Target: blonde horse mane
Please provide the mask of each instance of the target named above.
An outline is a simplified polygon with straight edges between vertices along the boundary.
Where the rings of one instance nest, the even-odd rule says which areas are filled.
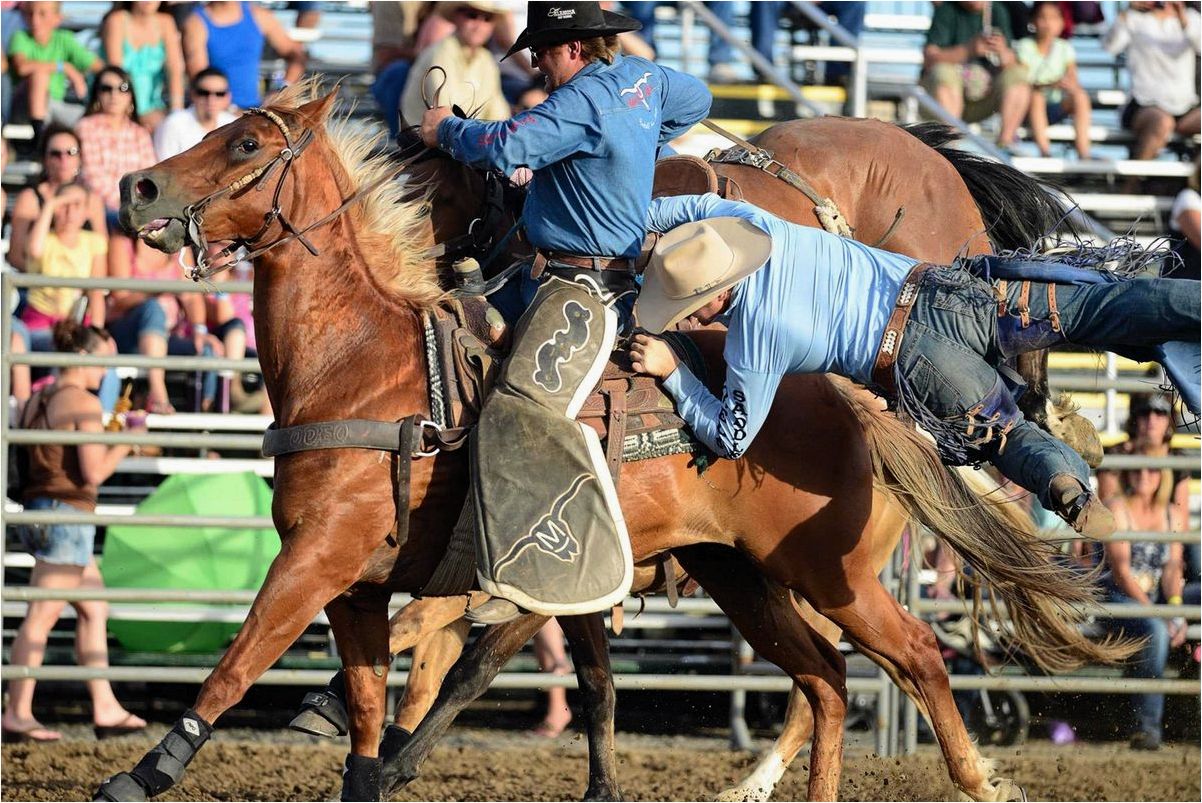
[[[381,184],[348,209],[346,215],[357,234],[361,251],[376,282],[404,302],[417,308],[428,308],[438,303],[445,295],[435,260],[425,254],[432,244],[428,225],[429,209],[425,190],[399,178]],[[332,115],[323,127],[329,150],[334,159],[334,169],[344,174],[350,193],[382,179],[396,170],[398,164],[378,149],[385,135],[352,121],[350,115],[353,108],[349,106]],[[286,88],[271,99],[269,109],[287,114],[321,138],[322,121],[307,118],[299,108],[322,96],[321,77],[310,77]]]

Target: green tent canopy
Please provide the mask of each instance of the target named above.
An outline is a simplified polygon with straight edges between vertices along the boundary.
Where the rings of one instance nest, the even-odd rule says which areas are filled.
[[[220,590],[258,590],[281,544],[275,530],[114,525],[107,528],[100,569],[107,586],[114,588],[158,588]],[[263,479],[251,472],[228,474],[171,476],[136,508],[139,514],[230,516],[271,516],[272,492]],[[108,628],[126,650],[156,652],[209,652],[223,649],[241,625],[227,622],[122,620],[119,606],[110,617]]]

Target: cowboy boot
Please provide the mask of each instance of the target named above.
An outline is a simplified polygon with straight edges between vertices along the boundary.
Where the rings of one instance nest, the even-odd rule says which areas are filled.
[[[1114,533],[1117,528],[1112,512],[1102,504],[1094,493],[1078,479],[1069,474],[1060,474],[1052,479],[1049,490],[1049,494],[1054,504],[1053,511],[1062,518],[1077,532],[1089,538],[1097,540],[1106,538]]]

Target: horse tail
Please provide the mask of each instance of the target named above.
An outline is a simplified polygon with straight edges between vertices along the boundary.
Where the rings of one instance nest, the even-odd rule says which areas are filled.
[[[1071,227],[1067,216],[1071,208],[1061,192],[1013,167],[951,145],[961,137],[957,130],[937,121],[900,126],[908,133],[935,150],[953,165],[967,187],[986,225],[989,238],[996,251],[1032,248],[1043,237],[1057,230]]]
[[[1054,542],[1040,538],[1029,518],[1017,515],[1004,500],[979,497],[959,473],[943,465],[931,441],[892,415],[882,413],[863,393],[844,380],[832,378],[832,382],[851,408],[862,427],[872,456],[875,483],[901,505],[910,517],[922,523],[948,544],[973,571],[964,577],[974,584],[974,616],[979,615],[981,593],[986,591],[998,622],[997,602],[1004,603],[1009,619],[1001,634],[1010,645],[1020,649],[1047,672],[1067,672],[1087,663],[1117,664],[1135,651],[1139,642],[1109,638],[1097,643],[1082,636],[1078,626],[1098,601],[1094,579],[1064,564]]]

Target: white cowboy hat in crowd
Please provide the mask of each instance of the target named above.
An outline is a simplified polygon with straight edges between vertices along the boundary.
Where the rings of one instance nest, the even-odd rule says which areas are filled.
[[[644,274],[644,282],[635,305],[635,315],[639,326],[652,333],[659,333],[673,326],[764,265],[771,255],[771,236],[744,218],[718,217],[677,227],[659,238]]]
[[[463,0],[459,2],[439,2],[438,11],[445,19],[453,20],[455,12],[461,8],[467,7],[487,14],[500,15],[512,10],[508,3],[485,0]]]

